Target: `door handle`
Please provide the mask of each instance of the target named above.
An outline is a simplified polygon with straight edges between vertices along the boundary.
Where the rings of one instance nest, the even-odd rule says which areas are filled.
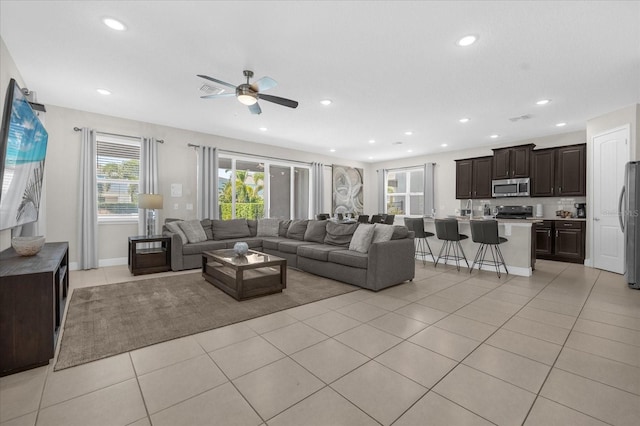
[[[555,235],[556,238],[558,238],[559,234],[559,232],[560,231],[556,230]]]
[[[594,221],[600,221],[600,218],[594,218]]]
[[[618,215],[620,227],[622,232],[625,232],[625,225],[623,219],[623,215],[622,206],[625,192],[626,188],[627,187],[623,186],[619,197],[618,210]]]
[[[551,194],[554,195],[554,189],[552,186],[551,190]]]
[[[557,189],[559,190],[558,193],[561,194],[562,192],[562,188],[560,187]]]
[[[551,236],[551,230],[548,230],[548,238],[552,237]]]

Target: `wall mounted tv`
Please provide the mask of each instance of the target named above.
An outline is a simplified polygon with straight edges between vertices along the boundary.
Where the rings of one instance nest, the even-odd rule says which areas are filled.
[[[7,90],[1,129],[0,162],[0,177],[1,181],[0,204],[0,230],[11,228],[36,221],[39,213],[45,158],[48,139],[48,134],[15,80],[11,79]]]

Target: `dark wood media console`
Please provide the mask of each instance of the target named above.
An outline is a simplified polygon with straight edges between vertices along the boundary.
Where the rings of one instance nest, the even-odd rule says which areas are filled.
[[[57,337],[64,312],[69,284],[68,242],[58,243],[46,243],[38,255],[27,257],[19,256],[12,247],[0,252],[0,376],[6,375],[47,364],[54,356]]]

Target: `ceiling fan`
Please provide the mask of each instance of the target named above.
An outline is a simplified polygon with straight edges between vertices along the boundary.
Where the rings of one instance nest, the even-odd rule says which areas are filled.
[[[261,109],[257,102],[259,99],[296,109],[298,105],[297,101],[275,96],[260,93],[276,86],[277,82],[269,77],[263,77],[252,83],[250,81],[254,74],[251,70],[244,70],[243,73],[248,82],[235,86],[226,82],[204,75],[197,76],[236,90],[235,93],[224,93],[201,96],[204,99],[220,98],[236,96],[239,101],[248,107],[252,114],[261,114]]]

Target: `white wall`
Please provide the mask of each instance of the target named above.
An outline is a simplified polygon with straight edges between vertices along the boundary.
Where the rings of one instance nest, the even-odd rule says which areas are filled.
[[[27,87],[14,62],[3,40],[0,37],[0,117],[2,117],[7,89],[11,78],[15,79],[20,87]],[[3,250],[11,246],[11,230],[4,230],[0,232],[0,250]]]
[[[154,137],[166,141],[159,148],[159,181],[160,192],[164,197],[164,209],[158,211],[158,219],[163,222],[165,217],[196,218],[196,210],[186,210],[186,204],[197,205],[196,194],[196,151],[186,143],[214,146],[224,150],[289,159],[304,162],[322,162],[329,165],[334,163],[366,168],[365,164],[306,152],[237,140],[180,129],[47,105],[47,129],[49,133],[49,141],[45,171],[47,183],[47,219],[48,241],[70,241],[70,261],[75,262],[77,258],[77,211],[80,145],[81,135],[73,130],[74,127],[90,127],[99,131],[126,135]],[[138,234],[137,224],[111,224],[99,224],[99,258],[102,265],[127,262],[127,237]],[[170,196],[171,183],[183,184],[183,196],[175,199]],[[365,187],[370,178],[365,172]],[[174,204],[180,205],[178,210],[173,209]],[[324,191],[331,192],[330,184]],[[330,204],[324,208],[330,210]]]
[[[377,196],[379,189],[375,178],[377,169],[416,166],[429,162],[435,162],[435,201],[436,215],[443,215],[453,214],[455,209],[460,208],[460,201],[455,199],[455,189],[456,179],[455,160],[493,155],[492,148],[496,148],[533,143],[536,149],[558,146],[586,143],[586,135],[584,131],[573,132],[513,142],[506,144],[499,144],[460,151],[454,151],[377,163],[373,164],[368,174],[371,178],[366,188],[365,199],[365,213],[377,210]],[[548,201],[552,204],[557,204],[562,201],[556,198]],[[540,199],[526,199],[532,201],[531,205],[542,200]]]

